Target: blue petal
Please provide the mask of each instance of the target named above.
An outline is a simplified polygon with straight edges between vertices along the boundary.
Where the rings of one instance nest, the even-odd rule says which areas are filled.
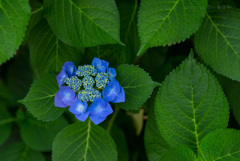
[[[110,78],[111,77],[116,77],[117,74],[115,68],[108,68],[107,72]]]
[[[97,66],[101,66],[102,64],[101,60],[100,59],[95,57],[93,60],[91,65],[97,67]]]
[[[123,87],[120,86],[120,92],[117,96],[112,102],[115,103],[125,102],[125,93]]]
[[[92,65],[96,68],[98,72],[106,72],[107,68],[108,68],[109,64],[107,61],[103,60],[100,59],[95,57],[92,62]]]
[[[89,106],[88,111],[89,112],[91,113],[89,114],[95,115],[99,115],[99,113],[101,113],[106,107],[106,103],[102,98],[98,98],[94,100],[93,103]]]
[[[68,106],[64,104],[59,96],[59,95],[60,94],[56,93],[54,101],[56,107],[60,107],[64,108]]]
[[[102,66],[103,66],[107,69],[109,65],[110,64],[106,61],[104,60],[100,60],[102,61]]]
[[[96,68],[98,72],[105,73],[106,71],[106,67],[102,66],[97,66]]]
[[[77,98],[75,93],[70,87],[66,86],[62,86],[62,88],[61,86],[58,92],[58,95],[62,101],[65,105],[70,106],[76,101],[76,97]]]
[[[84,122],[87,118],[89,116],[89,112],[85,112],[78,115],[75,115],[75,117],[79,120]]]
[[[112,108],[108,102],[106,102],[106,106],[107,105],[105,109],[102,111],[100,111],[102,112],[97,115],[101,117],[106,117],[112,113],[113,113],[113,112]]]
[[[100,117],[96,115],[91,115],[90,113],[89,118],[95,123],[93,124],[97,125],[102,122],[107,118],[105,117]]]
[[[112,77],[109,77],[110,82],[118,81],[115,79],[117,78]]]
[[[75,102],[69,109],[70,112],[76,115],[79,115],[86,112],[87,108],[88,104],[87,106],[87,102],[83,101],[83,103],[81,100],[77,99]]]
[[[57,75],[56,79],[57,77],[58,86],[60,87],[66,82],[64,82],[67,77],[68,79],[68,76],[64,70],[63,70]]]
[[[120,91],[120,86],[118,82],[116,81],[114,82],[109,82],[107,86],[103,89],[102,94],[104,100],[108,102],[113,101],[119,93]]]
[[[67,73],[68,77],[75,76],[76,75],[75,71],[76,73],[77,69],[73,63],[74,62],[65,62],[62,68],[66,73]]]

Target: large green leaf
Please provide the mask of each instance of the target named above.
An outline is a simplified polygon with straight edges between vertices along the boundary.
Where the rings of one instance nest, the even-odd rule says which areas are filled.
[[[235,130],[231,129],[219,129],[207,135],[202,141],[200,145],[199,152],[199,160],[206,161],[215,161],[219,160],[224,161],[239,161],[240,155],[240,131]]]
[[[207,6],[207,0],[142,0],[141,5],[139,12],[138,24],[139,30],[139,34],[141,42],[141,46],[138,55],[140,55],[146,50],[150,47],[170,45],[183,41],[195,32],[199,28],[204,17]]]
[[[115,67],[121,64],[122,63],[127,63],[121,60],[121,56],[122,57],[127,54],[125,53],[124,52],[123,47],[119,45],[103,45],[101,46],[94,47],[88,48],[86,48],[84,55],[82,59],[82,64],[91,64],[92,61],[94,57],[96,57],[104,60],[109,62],[109,66],[111,67]]]
[[[240,106],[239,101],[240,97],[239,93],[240,89],[240,82],[232,81],[228,81],[230,82],[225,82],[223,83],[227,83],[228,87],[226,89],[226,93],[229,103],[231,109],[235,118],[239,125],[240,125]]]
[[[149,98],[154,88],[158,85],[156,82],[152,81],[151,77],[142,69],[137,66],[129,65],[121,65],[117,67],[117,75],[118,73],[117,79],[122,87],[124,88],[125,94],[125,101],[126,102],[117,104],[117,106],[124,109],[131,110],[135,110],[139,109],[142,104]]]
[[[175,147],[180,145],[184,145],[190,148],[196,152],[199,148],[199,145],[204,136],[215,129],[227,127],[229,116],[229,107],[225,96],[219,84],[209,71],[202,65],[197,63],[193,57],[193,54],[190,54],[189,58],[186,60],[166,78],[159,91],[156,97],[155,107],[157,123],[161,133],[171,147]]]
[[[0,101],[2,101],[6,103],[8,105],[14,105],[15,103],[13,100],[13,96],[12,96],[10,91],[9,89],[4,82],[0,79],[0,90],[1,88],[0,93]]]
[[[42,151],[48,151],[52,149],[52,143],[55,137],[62,129],[68,125],[67,121],[63,118],[61,117],[58,119],[53,121],[47,122],[45,122],[39,121],[34,118],[30,116],[28,116],[27,119],[22,122],[19,123],[20,127],[20,133],[23,140],[28,146],[35,150]]]
[[[101,161],[117,161],[117,153],[116,146],[113,140],[109,134],[101,127],[93,124],[89,118],[87,121],[83,122],[76,123],[69,126],[59,133],[55,139],[53,145],[53,155],[52,157],[53,161],[94,161],[92,160]]]
[[[62,65],[67,61],[71,61],[75,63],[77,65],[81,60],[81,56],[83,52],[84,51],[67,45],[63,43],[58,39],[57,38],[51,30],[46,20],[44,19],[43,19],[33,28],[31,34],[30,33],[29,43],[31,59],[34,68],[38,74],[43,75],[50,72],[60,72],[62,68]]]
[[[122,54],[120,56],[120,61],[126,60],[127,61],[123,63],[128,63],[132,64],[133,63],[139,49],[140,45],[140,39],[138,35],[137,20],[138,13],[137,12],[139,8],[139,5],[138,0],[117,0],[116,2],[119,10],[120,16],[120,22],[121,26],[120,29],[121,35],[121,39],[126,46],[124,46],[124,50]]]
[[[28,93],[24,99],[20,101],[19,102],[25,105],[30,113],[32,113],[34,117],[38,118],[39,120],[48,121],[54,120],[58,118],[64,111],[65,110],[64,108],[56,107],[54,105],[54,99],[55,95],[59,89],[56,79],[56,75],[54,74],[49,74],[47,75],[46,75],[40,79],[35,81],[32,85]]]
[[[4,147],[3,146],[1,150],[0,148],[0,157],[2,161],[45,161],[45,159],[43,155],[40,152],[34,151],[27,146],[21,142],[14,142]]]
[[[2,102],[0,102],[0,145],[6,141],[10,134],[11,133],[11,129],[12,125],[11,123],[13,119],[12,119],[10,114],[9,113],[6,109],[5,104]]]
[[[29,89],[33,81],[33,74],[32,69],[30,63],[29,52],[26,46],[20,46],[18,50],[18,54],[9,62],[9,65],[6,71],[6,83],[12,96],[14,99],[14,101],[16,101],[20,99],[23,99],[28,92]]]
[[[170,148],[169,146],[162,136],[158,128],[156,128],[157,126],[156,120],[154,114],[153,108],[151,108],[148,115],[148,121],[147,121],[145,129],[144,142],[146,150],[146,151],[149,161],[159,161],[160,159],[166,151]]]
[[[188,148],[184,147],[180,147],[172,149],[169,150],[165,153],[164,154],[160,160],[161,161],[196,161],[196,156],[193,151]]]
[[[129,151],[128,146],[125,135],[123,132],[117,125],[113,124],[110,130],[110,132],[109,132],[115,143],[117,148],[118,156],[118,161],[129,161]]]
[[[240,9],[230,10],[223,10],[209,10],[206,14],[205,18],[199,30],[195,35],[195,41],[194,39],[196,49],[201,58],[217,72],[232,79],[240,81],[240,46],[239,48],[240,41],[239,37],[240,37]]]
[[[59,39],[68,44],[78,47],[88,47],[101,45],[106,44],[113,44],[120,43],[121,45],[119,31],[120,29],[119,14],[114,0],[106,0],[102,1],[96,0],[83,0],[79,1],[71,0],[49,0],[44,2],[44,6],[48,21],[50,26]]]
[[[24,37],[29,18],[30,18],[30,8],[28,0],[10,0],[12,1],[6,0],[1,0],[0,3],[0,55],[0,65],[9,59],[14,55],[15,55],[16,51],[21,43]]]
[[[31,31],[37,23],[43,19],[44,15],[43,9],[43,5],[40,1],[36,0],[30,0],[29,3],[31,7],[31,15],[28,25],[27,30],[25,34],[24,42],[27,42],[29,38],[30,33]]]

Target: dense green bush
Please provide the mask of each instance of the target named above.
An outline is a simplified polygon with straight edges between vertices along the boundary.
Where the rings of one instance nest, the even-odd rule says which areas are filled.
[[[240,160],[240,53],[240,1],[236,0],[28,0],[0,0],[0,155],[1,161],[137,161],[211,161],[215,160],[228,161],[235,161]],[[80,96],[76,96],[68,106],[63,100],[66,95],[60,97],[62,84],[58,85],[61,73],[68,75],[65,62],[72,62],[77,66],[90,65],[94,57],[96,62],[90,67],[101,73],[100,69],[107,73],[105,85],[99,89],[95,86],[94,90],[100,90],[103,98],[99,98],[105,105],[86,103],[86,121],[80,121],[73,115],[74,111],[57,106],[57,103],[75,108],[76,98],[80,100]],[[74,68],[71,76],[61,77],[63,85],[69,85],[69,91],[73,89],[67,81],[74,77],[79,69]],[[117,75],[110,78],[109,67],[115,68]],[[94,113],[94,110],[105,110],[110,109],[106,115]],[[80,80],[86,86],[86,79]],[[102,120],[96,123],[93,118]],[[109,66],[103,64],[109,61]],[[97,82],[94,74],[94,82]],[[79,90],[83,90],[80,84]]]

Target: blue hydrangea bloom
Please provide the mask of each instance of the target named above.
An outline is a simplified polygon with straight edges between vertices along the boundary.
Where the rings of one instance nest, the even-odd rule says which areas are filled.
[[[89,115],[89,111],[88,113],[87,108],[88,105],[86,101],[84,101],[82,102],[81,100],[77,99],[73,105],[69,108],[69,111],[74,114],[75,114],[75,117],[80,120],[83,121],[85,121]]]
[[[98,58],[94,58],[91,65],[78,66],[80,67],[76,68],[72,62],[66,62],[63,66],[62,70],[57,76],[57,81],[60,88],[59,89],[55,96],[55,106],[64,108],[65,107],[70,106],[69,111],[74,114],[77,119],[84,121],[89,117],[95,124],[98,124],[105,120],[113,111],[113,110],[109,102],[115,103],[124,102],[125,100],[125,96],[124,89],[120,86],[118,81],[115,78],[117,74],[115,68],[109,68],[109,63],[106,61]]]
[[[95,57],[92,62],[92,66],[94,66],[98,72],[104,72],[102,73],[106,72],[107,68],[108,70],[109,63],[105,61]]]
[[[76,70],[77,70],[74,64],[72,63],[74,62],[65,62],[62,68],[62,70],[57,76],[57,81],[60,88],[66,81],[66,79],[70,78],[75,75],[76,75]]]
[[[74,62],[65,62],[62,68],[67,74],[69,78],[70,77],[76,75],[76,71],[77,69],[73,63]]]
[[[75,102],[77,98],[75,93],[70,87],[66,86],[62,86],[56,94],[55,97],[55,106],[60,107],[65,107],[70,106]]]
[[[105,101],[110,102],[116,103],[125,102],[125,94],[124,90],[119,84],[119,82],[115,81],[111,82],[109,82],[107,86],[104,88],[102,92],[103,98]]]
[[[92,121],[96,124],[98,124],[104,120],[105,120],[107,116],[113,112],[113,111],[109,103],[105,101],[101,98],[97,98],[99,99],[94,100],[92,104],[89,106],[88,111],[90,114],[90,116],[89,116]]]

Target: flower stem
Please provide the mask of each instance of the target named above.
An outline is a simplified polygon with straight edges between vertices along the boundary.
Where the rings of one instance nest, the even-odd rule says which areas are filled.
[[[43,10],[43,6],[41,6],[41,7],[37,9],[32,12],[31,11],[31,15],[32,15],[42,10]]]
[[[107,132],[109,133],[113,124],[113,122],[114,122],[117,115],[119,111],[119,109],[120,108],[116,107],[114,112],[113,115],[110,120],[107,128]]]
[[[17,118],[7,118],[9,119],[2,120],[0,121],[0,125],[1,125],[13,122],[17,121]]]

